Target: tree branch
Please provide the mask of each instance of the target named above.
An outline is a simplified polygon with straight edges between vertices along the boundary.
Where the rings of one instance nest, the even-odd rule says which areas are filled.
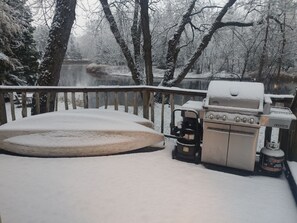
[[[201,29],[197,27],[190,21],[189,23],[192,29],[198,30],[199,31],[203,31]]]
[[[206,9],[219,8],[224,8],[220,6],[206,6],[204,7],[203,7],[198,11],[191,14],[190,16],[196,15],[202,13],[200,12],[204,12],[202,11]]]
[[[278,20],[279,19],[271,15],[270,16],[269,14],[268,19],[272,19],[273,20],[280,25],[280,28],[283,33],[284,26],[284,24]],[[285,25],[287,27],[291,29],[292,31],[293,29],[291,26],[287,25]]]
[[[190,25],[192,29],[198,30],[198,31],[203,32],[208,28],[204,27],[208,24],[200,24],[200,27],[195,26],[192,22],[189,22]],[[201,29],[202,26],[203,29]]]
[[[170,80],[166,82],[167,86],[174,86],[182,81],[189,71],[193,65],[200,56],[204,50],[208,45],[213,35],[216,31],[217,30],[222,27],[220,24],[222,19],[225,15],[229,9],[236,1],[237,0],[229,0],[221,10],[215,20],[210,29],[208,33],[204,35],[201,42],[195,52],[192,56],[188,61],[188,63],[184,66],[182,70],[176,78]]]
[[[230,26],[247,27],[255,25],[255,22],[249,22],[247,23],[232,21],[228,22],[221,22],[217,24],[221,27],[219,28],[223,27]],[[257,24],[259,23],[257,22],[256,22]]]

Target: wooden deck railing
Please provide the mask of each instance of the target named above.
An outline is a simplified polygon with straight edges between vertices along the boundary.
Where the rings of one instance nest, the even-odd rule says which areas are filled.
[[[196,90],[148,86],[109,86],[87,87],[58,87],[28,86],[24,87],[16,86],[0,86],[0,125],[4,124],[8,121],[5,101],[10,101],[11,119],[16,120],[15,108],[16,94],[18,94],[20,99],[19,101],[22,112],[22,117],[27,117],[27,104],[28,94],[34,95],[35,101],[36,114],[40,113],[40,94],[47,94],[48,98],[52,94],[56,94],[55,110],[59,110],[57,101],[61,93],[64,100],[64,106],[65,110],[71,109],[70,104],[73,109],[77,109],[77,100],[78,96],[82,96],[82,104],[79,106],[86,108],[95,108],[104,107],[105,109],[109,106],[114,106],[114,110],[118,110],[120,105],[124,107],[124,111],[128,113],[128,107],[133,107],[133,114],[139,115],[138,107],[142,107],[143,117],[155,122],[155,105],[154,94],[159,93],[161,98],[160,103],[161,108],[160,131],[164,133],[164,119],[165,111],[164,107],[166,103],[170,103],[170,109],[172,112],[176,105],[182,105],[188,100],[202,100],[206,95],[206,90]],[[289,155],[290,159],[297,160],[297,126],[295,121],[289,131],[285,130],[280,131],[281,146]],[[291,107],[292,111],[297,115],[297,107],[296,96],[290,95],[270,95],[274,105],[287,107]],[[46,105],[46,111],[50,111],[50,104],[48,99]]]
[[[58,94],[63,94],[65,110],[70,109],[69,104],[70,100],[73,109],[77,108],[76,102],[78,94],[82,94],[82,107],[87,108],[94,108],[114,106],[114,110],[118,110],[120,105],[124,106],[124,111],[128,113],[128,107],[133,106],[133,114],[138,115],[138,107],[142,105],[143,117],[149,119],[153,122],[155,114],[154,109],[155,104],[154,97],[155,93],[160,93],[162,99],[161,102],[162,109],[161,116],[161,132],[164,132],[164,107],[168,98],[171,108],[171,112],[176,104],[181,104],[190,99],[200,100],[206,96],[206,91],[198,90],[187,90],[176,88],[164,88],[149,86],[110,86],[88,87],[34,87],[28,86],[24,87],[14,86],[0,86],[0,125],[1,125],[7,122],[7,112],[5,108],[5,98],[10,101],[12,121],[16,119],[15,110],[15,96],[17,92],[20,97],[20,101],[22,109],[22,117],[27,117],[27,104],[28,94],[31,93],[35,98],[34,103],[35,101],[36,114],[40,113],[40,94],[47,94],[49,99],[50,94],[56,94],[56,101],[55,110],[58,110]],[[46,111],[49,111],[50,104],[48,99],[46,105]],[[94,93],[93,98],[93,103],[90,103],[90,95]]]

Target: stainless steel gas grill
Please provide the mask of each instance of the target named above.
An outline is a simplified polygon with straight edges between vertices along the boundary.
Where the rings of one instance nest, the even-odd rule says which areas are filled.
[[[256,156],[256,151],[260,127],[265,126],[285,129],[289,129],[292,120],[296,118],[289,108],[280,108],[271,106],[272,102],[269,96],[264,94],[264,87],[262,83],[250,82],[222,81],[211,81],[208,90],[206,98],[202,102],[189,101],[177,110],[182,110],[183,121],[180,128],[175,123],[174,114],[171,123],[171,134],[179,137],[174,151],[174,155],[186,155],[181,139],[187,135],[182,127],[186,126],[187,114],[191,111],[197,115],[190,118],[198,119],[201,126],[203,125],[203,131],[198,131],[197,143],[193,143],[196,152],[200,153],[200,139],[202,139],[201,160],[202,162],[244,170],[250,171],[254,171]],[[193,153],[186,153],[190,155]]]
[[[203,107],[205,111],[204,118],[203,144],[202,147],[202,162],[210,163],[230,167],[251,171],[254,170],[256,155],[256,150],[260,125],[260,117],[264,109],[264,87],[262,83],[244,82],[218,81],[212,81],[209,86]]]

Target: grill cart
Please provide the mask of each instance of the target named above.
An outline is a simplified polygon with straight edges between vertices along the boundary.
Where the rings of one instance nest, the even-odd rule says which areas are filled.
[[[201,146],[203,130],[202,125],[202,121],[199,117],[199,109],[193,109],[193,106],[197,108],[197,105],[202,108],[202,104],[190,101],[183,106],[183,107],[179,109],[175,109],[172,114],[171,123],[171,135],[177,139],[175,147],[172,152],[172,159],[179,159],[196,163],[200,163],[201,157]],[[186,107],[191,104],[192,110]],[[179,113],[178,122],[176,119]]]
[[[178,159],[191,161],[225,168],[244,170],[252,173],[255,171],[259,130],[261,126],[271,127],[285,129],[289,129],[292,121],[296,118],[290,109],[281,107],[273,107],[270,96],[264,94],[264,87],[263,83],[251,82],[223,81],[214,80],[210,82],[206,97],[201,101],[189,101],[180,108],[173,111],[170,125],[171,131],[171,136],[177,139],[175,148],[172,152],[172,157]],[[265,149],[266,153],[261,154],[266,160],[274,158],[276,154],[268,153]],[[265,162],[262,166],[262,172],[267,171],[274,172],[270,169],[264,167]],[[180,117],[176,114],[180,113]]]
[[[205,109],[204,124],[204,140],[203,147],[202,162],[239,169],[250,171],[254,171],[254,169],[256,158],[256,151],[260,126],[260,117],[264,109],[264,86],[262,83],[250,82],[215,81],[210,82],[210,83],[203,107]]]
[[[256,159],[256,152],[260,126],[283,128],[281,129],[289,129],[292,120],[297,119],[288,108],[271,107],[272,102],[269,96],[264,94],[264,87],[263,83],[251,82],[221,81],[211,81],[208,89],[207,96],[204,101],[203,107],[204,111],[204,139],[202,149],[202,162],[244,170],[252,172],[254,171]]]

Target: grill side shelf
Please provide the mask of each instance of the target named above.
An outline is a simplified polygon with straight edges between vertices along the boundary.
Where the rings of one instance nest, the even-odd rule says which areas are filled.
[[[260,125],[270,127],[274,127],[284,129],[289,129],[292,121],[296,119],[295,115],[293,114],[289,108],[277,107],[272,107],[270,113],[271,114],[266,114],[261,116],[260,121]]]

